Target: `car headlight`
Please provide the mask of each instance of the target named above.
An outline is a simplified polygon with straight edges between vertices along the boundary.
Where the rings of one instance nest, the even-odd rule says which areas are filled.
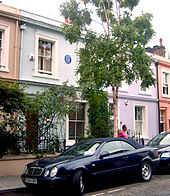
[[[161,156],[162,158],[166,158],[170,157],[170,152],[165,152],[164,153],[163,152]]]
[[[49,175],[50,171],[48,170],[46,170],[44,174],[45,178],[46,177]]]
[[[58,170],[57,167],[55,167],[51,169],[50,173],[50,177],[54,177],[56,175]]]
[[[26,166],[25,165],[24,172],[25,174],[26,172],[28,167]]]

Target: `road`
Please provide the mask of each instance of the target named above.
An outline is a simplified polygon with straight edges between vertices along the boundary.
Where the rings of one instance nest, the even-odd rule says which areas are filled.
[[[150,182],[135,182],[138,180],[134,179],[128,180],[125,177],[124,180],[119,180],[113,183],[98,184],[86,193],[85,192],[84,196],[133,196],[170,196],[170,173],[166,174],[167,173],[159,174],[154,174]],[[43,196],[47,195],[51,196],[55,195],[60,196],[68,196],[72,195],[69,191],[65,189],[65,187],[59,192],[61,193],[48,190],[47,192],[42,191],[44,192],[36,191],[38,192],[27,190],[29,189],[24,189],[19,191],[2,193],[0,195],[5,196]]]
[[[88,193],[83,196],[100,196],[104,195],[109,196],[170,196],[170,175],[158,175],[158,174],[153,176],[150,182],[137,182],[136,184],[135,180],[131,181],[132,182],[126,181],[128,182],[123,182],[123,185],[118,184],[115,186],[100,190],[92,193]]]

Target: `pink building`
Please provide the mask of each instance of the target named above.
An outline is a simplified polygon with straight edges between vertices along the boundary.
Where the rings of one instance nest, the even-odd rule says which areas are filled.
[[[155,46],[152,48],[147,48],[147,51],[153,54],[157,62],[158,82],[158,95],[159,103],[158,101],[159,107],[159,130],[160,132],[165,131],[170,131],[170,59],[167,59],[165,56],[165,52],[166,54],[165,48],[162,44],[162,39],[160,39],[160,46]]]
[[[156,56],[158,63],[158,75],[159,93],[159,99],[160,117],[160,131],[170,131],[170,60],[160,56]]]
[[[19,72],[20,52],[20,40],[21,36],[20,32],[21,32],[19,24],[20,22],[21,17],[20,12],[18,9],[2,4],[0,4],[0,66],[1,64],[0,71],[0,77],[1,77],[6,80],[14,81],[18,81],[19,79]]]

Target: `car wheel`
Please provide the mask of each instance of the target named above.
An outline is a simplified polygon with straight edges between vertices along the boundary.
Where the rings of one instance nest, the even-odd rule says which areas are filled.
[[[151,179],[152,175],[152,167],[150,163],[146,161],[142,163],[141,168],[141,179],[144,181],[149,181]]]
[[[74,193],[77,195],[83,195],[85,187],[84,182],[84,176],[82,171],[79,171],[75,173],[73,177],[73,181]]]

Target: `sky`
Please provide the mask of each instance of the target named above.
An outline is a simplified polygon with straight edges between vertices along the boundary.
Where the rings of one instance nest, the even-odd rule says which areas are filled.
[[[149,43],[147,47],[152,47],[161,43],[159,41],[161,37],[163,41],[163,45],[166,47],[167,55],[167,56],[170,55],[170,27],[169,23],[170,15],[170,0],[140,0],[140,4],[136,7],[134,11],[136,16],[140,15],[142,10],[144,12],[149,12],[153,14],[153,20],[152,22],[153,28],[156,34]],[[11,6],[38,14],[51,18],[61,21],[63,21],[63,19],[60,15],[59,7],[61,3],[65,2],[67,0],[2,0],[2,3]]]

